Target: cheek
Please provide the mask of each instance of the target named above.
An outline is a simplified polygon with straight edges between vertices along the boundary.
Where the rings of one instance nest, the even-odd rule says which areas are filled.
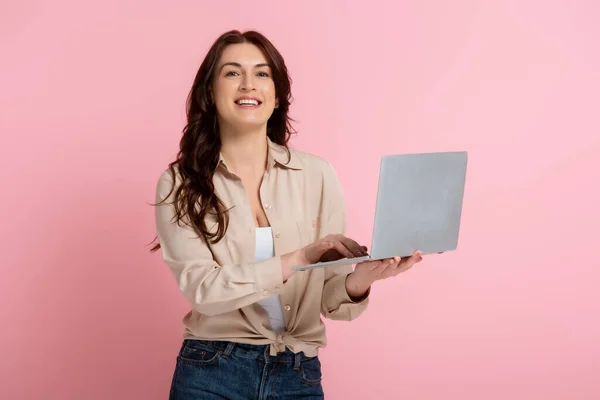
[[[227,112],[227,106],[226,97],[222,95],[222,93],[215,92],[214,95],[214,103],[218,113],[223,115],[223,112]]]
[[[272,107],[273,106],[275,105],[275,95],[273,92],[263,93],[263,100],[265,104],[267,104]]]
[[[264,88],[263,93],[263,99],[271,104],[275,102],[275,91],[274,87],[272,87],[268,86]]]
[[[212,91],[213,95],[213,99],[216,104],[225,104],[230,101],[233,95],[231,85],[228,85],[221,83],[214,86]]]

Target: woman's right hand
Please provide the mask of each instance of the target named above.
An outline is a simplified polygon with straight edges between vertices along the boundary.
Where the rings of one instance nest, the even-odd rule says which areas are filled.
[[[311,264],[319,262],[334,261],[340,259],[367,256],[367,248],[358,244],[357,242],[341,234],[331,234],[316,241],[300,249],[282,256],[282,270],[284,283],[295,271],[291,269],[294,266]]]

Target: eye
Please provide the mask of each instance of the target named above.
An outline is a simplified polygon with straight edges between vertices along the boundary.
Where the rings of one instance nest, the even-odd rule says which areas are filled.
[[[235,76],[240,75],[235,71],[230,71],[226,72],[225,76]]]
[[[257,75],[261,77],[269,77],[269,74],[267,72],[261,71],[260,73],[259,71]]]

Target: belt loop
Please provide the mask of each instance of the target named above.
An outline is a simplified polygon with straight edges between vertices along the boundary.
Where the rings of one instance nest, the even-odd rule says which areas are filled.
[[[229,357],[230,356],[232,352],[234,347],[235,347],[235,343],[233,342],[228,342],[227,346],[223,354],[225,358]]]
[[[302,352],[300,352],[295,354],[295,360],[293,369],[296,371],[298,371],[300,367],[302,358]]]

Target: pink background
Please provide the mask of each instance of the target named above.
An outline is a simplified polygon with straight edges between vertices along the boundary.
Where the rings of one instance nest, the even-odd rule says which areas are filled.
[[[261,2],[165,1],[127,2],[114,0],[96,3],[71,1],[28,1],[3,3],[0,9],[0,110],[2,199],[0,236],[3,256],[0,290],[0,399],[166,399],[181,332],[180,319],[188,309],[160,255],[149,253],[146,244],[154,238],[153,199],[156,179],[176,152],[184,117],[184,100],[198,66],[209,45],[222,32],[232,28],[260,30],[270,37],[286,58],[294,80],[292,109],[299,133],[291,145],[326,157],[336,166],[346,192],[351,236],[369,244],[380,155],[395,152],[469,150],[470,162],[459,251],[430,258],[398,278],[375,284],[370,311],[353,323],[329,322],[329,346],[322,352],[325,388],[329,399],[600,399],[600,262],[598,258],[600,215],[600,7],[596,1],[331,1]]]

